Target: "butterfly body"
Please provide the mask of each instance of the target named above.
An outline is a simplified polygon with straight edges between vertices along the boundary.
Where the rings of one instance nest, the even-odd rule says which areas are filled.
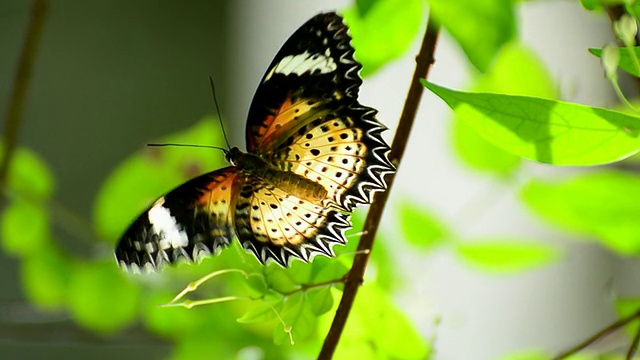
[[[161,197],[130,226],[116,247],[116,257],[120,265],[128,268],[153,270],[165,263],[173,263],[180,260],[197,261],[226,247],[234,237],[261,262],[273,261],[286,267],[293,257],[308,262],[316,255],[333,256],[333,245],[346,243],[345,231],[351,228],[349,213],[358,205],[370,203],[374,192],[386,189],[384,176],[396,170],[387,157],[389,148],[380,133],[386,128],[375,119],[376,110],[358,103],[357,96],[361,80],[357,72],[362,66],[355,60],[346,27],[337,13],[326,13],[315,16],[294,33],[277,54],[260,82],[249,111],[246,131],[247,152],[234,147],[224,153],[231,166],[196,177]]]

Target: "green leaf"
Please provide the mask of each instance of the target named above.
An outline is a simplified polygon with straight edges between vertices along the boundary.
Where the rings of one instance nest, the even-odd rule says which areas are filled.
[[[49,215],[43,205],[38,205],[21,198],[17,198],[9,203],[0,216],[0,229],[2,238],[1,240],[4,251],[13,255],[25,257],[32,254],[40,252],[45,245],[49,243],[50,231]]]
[[[552,78],[542,63],[532,51],[520,44],[510,43],[502,47],[491,67],[484,76],[480,77],[478,84],[474,87],[475,91],[482,92],[507,93],[512,94],[550,98],[556,98],[556,88]],[[453,129],[453,142],[456,152],[466,164],[476,169],[490,172],[503,177],[508,176],[519,167],[521,162],[520,158],[494,145],[485,139],[466,122],[456,118]]]
[[[362,4],[341,11],[349,28],[350,33],[353,38],[353,43],[356,50],[356,57],[363,66],[361,76],[368,76],[390,61],[399,57],[408,50],[419,30],[423,27],[425,15],[425,2],[421,0],[404,0],[401,5],[396,0],[378,0],[372,3],[364,15],[360,12]]]
[[[49,244],[38,251],[23,259],[21,263],[21,273],[23,288],[26,296],[30,302],[44,309],[49,310],[55,309],[61,307],[67,301],[69,280],[71,276],[72,266],[71,260],[65,257],[60,250],[53,248]]]
[[[619,54],[620,58],[619,60],[618,67],[628,73],[636,77],[640,77],[640,69],[636,65],[628,49],[622,46],[619,50]],[[603,50],[599,48],[591,48],[587,50],[592,54],[602,59]],[[635,53],[636,57],[640,57],[640,45],[631,49]]]
[[[460,242],[456,244],[454,248],[456,253],[463,260],[469,264],[484,270],[499,272],[510,273],[527,270],[545,265],[557,260],[559,258],[559,254],[557,250],[547,245],[528,241],[505,239],[489,239],[487,240],[475,240],[472,242]]]
[[[551,357],[547,355],[543,352],[539,350],[524,350],[526,351],[521,351],[503,356],[498,359],[500,360],[549,360]]]
[[[120,270],[110,261],[103,263],[81,264],[73,271],[69,286],[69,294],[68,298],[70,309],[75,320],[81,325],[101,333],[112,333],[131,324],[135,319],[139,295],[139,288],[130,282]]]
[[[185,147],[167,147],[159,148],[155,147],[131,156],[109,175],[98,194],[94,206],[94,221],[98,232],[103,238],[113,241],[119,237],[130,223],[147,207],[154,201],[168,191],[195,176],[221,167],[224,161],[221,153],[217,150]],[[213,118],[207,117],[187,130],[167,137],[158,142],[165,143],[198,144],[204,145],[222,144],[218,123]]]
[[[438,245],[443,243],[450,236],[450,232],[446,225],[431,212],[425,208],[420,208],[410,201],[406,199],[399,204],[398,221],[405,240],[410,244],[424,251],[427,251]]]
[[[332,285],[323,287],[311,289],[307,291],[307,297],[312,311],[317,317],[331,310],[333,306],[334,302],[332,292]]]
[[[640,216],[640,177],[619,171],[602,171],[580,175],[568,180],[553,182],[547,182],[540,180],[534,180],[524,186],[521,194],[526,204],[536,212],[539,216],[564,229],[595,237],[604,246],[619,253],[627,255],[635,255],[640,254],[640,232],[638,232],[638,220]]]
[[[482,72],[486,71],[500,48],[514,37],[516,33],[516,27],[513,0],[429,0],[430,9],[438,21],[456,40],[474,66]]]
[[[339,360],[347,360],[357,358],[390,359],[424,359],[428,353],[429,345],[404,313],[394,304],[385,291],[371,283],[367,283],[361,287],[338,347],[335,354],[334,359]],[[330,317],[325,317],[323,327],[328,327],[331,321]],[[371,353],[376,355],[371,357]]]
[[[290,327],[291,338],[284,324],[279,324],[274,331],[274,343],[278,345],[290,344],[292,336],[294,342],[298,342],[304,340],[310,336],[316,326],[317,318],[313,313],[306,298],[306,294],[302,292],[298,292],[289,297],[286,301],[281,315],[287,327]]]
[[[355,0],[355,4],[358,11],[359,16],[361,17],[365,17],[374,5],[376,2],[376,0]]]
[[[257,304],[236,320],[240,323],[261,323],[270,321],[278,317],[274,311],[274,307],[281,304],[269,304],[262,302]]]
[[[51,171],[46,163],[35,153],[28,149],[20,147],[15,150],[8,172],[8,194],[14,193],[20,196],[25,196],[31,198],[47,198],[52,195],[54,188],[54,180]],[[3,158],[3,147],[0,147],[0,158]]]
[[[516,155],[540,162],[558,165],[596,165],[618,161],[636,153],[640,144],[640,118],[609,110],[564,102],[528,97],[481,93],[468,93],[451,90],[423,81],[424,85],[441,98],[465,121],[484,137],[496,145]]]

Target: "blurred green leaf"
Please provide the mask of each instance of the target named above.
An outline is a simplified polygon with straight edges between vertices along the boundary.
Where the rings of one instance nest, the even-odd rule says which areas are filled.
[[[520,351],[500,357],[499,360],[549,360],[551,357],[540,350],[526,350],[524,351]]]
[[[397,58],[408,50],[419,30],[423,28],[426,11],[425,10],[425,0],[408,0],[400,2],[396,0],[378,0],[367,5],[371,6],[363,16],[360,12],[360,6],[355,6],[341,11],[349,28],[350,33],[353,38],[353,43],[356,50],[356,57],[363,66],[361,76],[368,76],[390,61]]]
[[[482,72],[486,71],[497,53],[503,45],[516,36],[516,24],[513,0],[429,0],[430,9],[438,21],[456,40],[474,66]]]
[[[424,85],[445,101],[456,113],[461,118],[492,143],[516,155],[540,162],[559,165],[596,165],[618,161],[636,153],[640,145],[640,118],[605,109],[558,101],[529,97],[481,93],[468,93],[451,90],[423,81]]]
[[[312,271],[310,281],[310,283],[316,283],[329,281],[339,279],[347,273],[350,269],[342,262],[338,261],[334,258],[329,258],[319,257],[313,260],[312,267]]]
[[[404,313],[400,311],[385,292],[372,283],[367,283],[361,287],[338,347],[334,356],[335,360],[347,360],[357,358],[370,359],[424,359],[428,353],[429,345]],[[331,317],[323,317],[323,327],[330,327]]]
[[[405,199],[398,206],[399,225],[406,241],[410,244],[424,251],[427,251],[438,245],[443,243],[450,235],[449,230],[446,225],[431,212],[424,208],[420,208],[410,201]]]
[[[638,232],[638,220],[640,216],[640,177],[619,171],[601,171],[592,173],[583,174],[567,180],[552,182],[547,182],[540,180],[533,180],[523,187],[521,194],[526,204],[540,216],[554,224],[568,230],[592,236],[602,243],[605,247],[625,255],[635,255],[640,254],[640,232]]]
[[[254,306],[239,318],[236,320],[240,323],[259,323],[271,321],[277,317],[276,313],[273,311],[282,306],[275,307],[280,304],[268,304],[264,302],[254,302]]]
[[[51,171],[46,163],[34,152],[26,148],[19,147],[15,150],[8,172],[8,194],[14,193],[20,196],[31,198],[47,198],[52,195],[54,188],[54,179]],[[0,147],[0,158],[3,157],[3,147]]]
[[[71,260],[63,255],[60,250],[50,247],[53,245],[49,244],[36,252],[31,254],[23,259],[21,263],[21,273],[23,288],[26,296],[30,302],[44,309],[53,309],[63,306],[68,299],[68,286],[71,275],[72,264]]]
[[[286,301],[281,315],[287,327],[290,327],[292,336],[294,342],[299,342],[308,338],[315,329],[317,318],[313,313],[306,298],[305,292],[299,292],[290,296]],[[285,329],[284,325],[280,322],[274,331],[274,343],[278,345],[289,344],[291,340],[288,333]]]
[[[170,190],[188,179],[200,174],[217,169],[223,165],[224,157],[219,151],[211,149],[180,147],[153,147],[134,155],[122,162],[120,166],[109,175],[98,194],[94,206],[94,221],[98,232],[102,237],[111,241],[115,241],[142,211],[158,198]],[[213,118],[207,117],[185,131],[172,135],[160,140],[161,143],[171,143],[213,145],[218,145],[223,143],[218,124]]]
[[[615,305],[617,314],[619,318],[624,318],[629,316],[640,311],[640,299],[636,298],[621,298],[616,300]],[[626,326],[626,330],[632,338],[639,330],[640,324],[638,321],[634,321]]]
[[[557,250],[547,245],[533,242],[510,239],[488,239],[486,240],[475,240],[472,242],[460,242],[456,244],[454,248],[457,255],[468,264],[473,265],[481,269],[491,271],[509,273],[528,270],[548,264],[555,261],[559,258],[559,254]]]
[[[620,58],[619,60],[618,67],[628,73],[636,77],[640,77],[640,72],[627,48],[622,47],[618,49]],[[588,48],[589,52],[597,57],[602,58],[603,49],[599,48]],[[640,46],[632,48],[637,57],[640,57]]]
[[[331,310],[333,306],[334,300],[333,302],[332,286],[326,286],[324,287],[315,288],[307,291],[307,297],[312,311],[317,317]]]
[[[3,250],[9,254],[24,257],[41,251],[49,241],[50,233],[49,215],[43,205],[39,205],[20,198],[16,198],[8,204],[0,215],[0,228],[2,239]]]
[[[127,326],[135,321],[140,289],[124,276],[127,276],[110,261],[87,264],[80,264],[73,270],[70,282],[68,299],[71,312],[74,318],[79,324],[97,332],[106,333],[111,333]]]

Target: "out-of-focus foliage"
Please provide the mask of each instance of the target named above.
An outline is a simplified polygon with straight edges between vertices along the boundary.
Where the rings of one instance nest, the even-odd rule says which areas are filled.
[[[359,1],[355,6],[341,11],[350,30],[356,52],[355,56],[362,65],[361,75],[366,77],[379,69],[384,65],[404,54],[425,24],[425,0],[375,0],[373,1]]]

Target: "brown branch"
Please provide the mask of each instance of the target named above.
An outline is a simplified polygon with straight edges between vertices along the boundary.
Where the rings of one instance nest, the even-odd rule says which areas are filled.
[[[628,351],[625,359],[628,360],[632,360],[634,357],[636,353],[638,348],[638,344],[640,341],[640,326],[636,331],[636,332],[633,339]]]
[[[601,339],[613,333],[634,320],[640,318],[640,309],[628,316],[619,320],[603,329],[589,338],[570,349],[553,358],[552,360],[560,360],[565,359],[571,356],[596,342]]]
[[[46,12],[48,5],[47,0],[35,0],[32,9],[28,28],[20,57],[16,74],[13,83],[13,87],[6,115],[5,125],[3,131],[4,134],[2,159],[0,161],[0,196],[1,198],[5,187],[10,164],[17,142],[18,136],[18,132],[22,118],[22,112],[26,96],[27,88],[30,77],[38,42],[42,32]]]
[[[394,180],[395,174],[386,177],[388,188],[386,192],[376,193],[364,225],[365,234],[361,237],[354,262],[346,278],[343,294],[329,331],[317,359],[331,359],[337,346],[360,285],[361,285],[380,220]],[[416,59],[416,67],[396,133],[392,143],[390,159],[398,167],[404,153],[424,88],[418,80],[427,77],[429,70],[434,62],[434,54],[440,27],[434,20],[430,13],[425,34],[420,51]]]

